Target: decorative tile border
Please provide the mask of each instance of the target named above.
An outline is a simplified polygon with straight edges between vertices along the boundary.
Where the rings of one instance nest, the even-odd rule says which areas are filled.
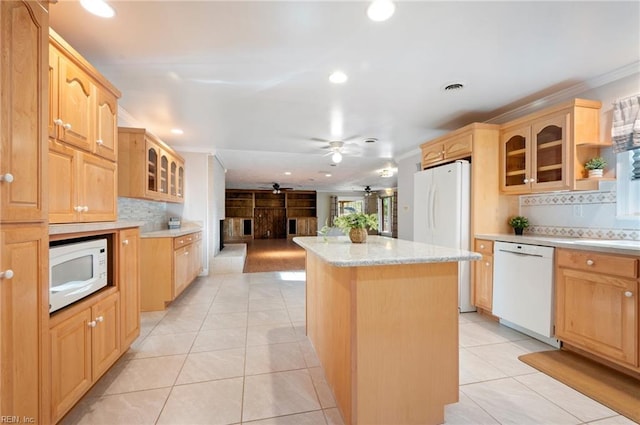
[[[616,203],[616,191],[581,191],[579,192],[564,192],[529,195],[524,195],[520,196],[520,206],[537,206],[560,205],[585,204],[593,204]]]
[[[545,236],[571,237],[597,239],[612,239],[633,240],[640,241],[640,230],[624,229],[591,228],[581,227],[568,227],[554,226],[532,225],[526,231],[527,234]]]

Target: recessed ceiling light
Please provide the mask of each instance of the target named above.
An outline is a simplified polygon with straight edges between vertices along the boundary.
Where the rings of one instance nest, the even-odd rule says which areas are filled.
[[[330,82],[334,83],[335,84],[341,84],[345,83],[348,79],[348,77],[344,72],[340,71],[334,71],[329,77]]]
[[[289,171],[284,172],[285,175],[289,175],[293,174]]]
[[[380,177],[385,178],[389,178],[393,176],[393,171],[389,169],[382,169],[380,173]]]
[[[370,5],[367,10],[367,14],[369,18],[373,21],[378,22],[386,21],[394,14],[395,10],[395,4],[390,0],[374,0]]]
[[[81,5],[88,11],[93,14],[100,17],[106,18],[110,18],[115,16],[115,12],[113,8],[103,0],[80,0]]]
[[[171,133],[178,135],[180,135],[184,134],[184,131],[181,129],[177,128],[173,128],[172,130],[171,128]]]
[[[333,175],[331,173],[327,173],[326,172],[325,177],[330,177]]]

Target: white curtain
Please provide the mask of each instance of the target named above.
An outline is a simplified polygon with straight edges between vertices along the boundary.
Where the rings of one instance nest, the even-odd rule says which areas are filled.
[[[614,101],[612,131],[611,129],[614,151],[618,153],[625,151],[634,150],[640,148],[640,94]]]

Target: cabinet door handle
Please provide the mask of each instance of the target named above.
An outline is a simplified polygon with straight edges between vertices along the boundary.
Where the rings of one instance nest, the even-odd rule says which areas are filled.
[[[490,266],[490,263],[488,262],[485,263],[486,266]]]
[[[100,146],[102,146],[104,144],[103,140],[99,139],[97,141],[96,139],[96,144]]]
[[[128,245],[129,243],[130,242],[126,239],[122,241],[123,245]]]
[[[482,243],[480,246],[481,249],[484,249],[485,247],[484,243],[483,245]]]
[[[53,123],[58,126],[62,126],[64,123],[62,119],[58,118],[56,119],[54,119]]]
[[[185,256],[188,256],[189,254],[189,253],[187,250],[185,253]]]
[[[96,321],[91,321],[87,323],[88,326],[92,328],[95,328],[97,324]]]
[[[10,269],[5,270],[7,271],[1,272],[0,273],[0,279],[12,279],[14,275],[14,272]]]
[[[72,127],[73,126],[69,123],[65,123],[63,126],[64,129],[66,130],[70,130]]]
[[[89,211],[89,207],[87,206],[83,206],[82,209],[83,212],[87,212]]]
[[[76,206],[75,205],[74,210],[78,212],[82,212],[83,211],[83,207],[81,206]]]
[[[100,316],[96,317],[95,321],[98,322],[102,322],[104,321],[104,317],[103,316]]]
[[[7,173],[3,175],[0,175],[0,181],[4,181],[5,182],[10,183],[14,181],[14,177],[11,173]]]
[[[625,291],[624,294],[625,297],[630,298],[634,295],[633,294],[631,291]]]
[[[592,266],[594,265],[594,261],[590,259],[589,258],[586,262],[586,263],[588,266]]]

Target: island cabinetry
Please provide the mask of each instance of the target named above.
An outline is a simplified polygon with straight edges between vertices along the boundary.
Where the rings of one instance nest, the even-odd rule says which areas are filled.
[[[638,348],[639,339],[638,288],[639,290],[638,269],[639,258],[635,257],[565,249],[556,249],[556,320],[555,329],[556,337],[566,344],[578,348],[594,355],[638,372],[640,368]]]
[[[118,192],[119,196],[160,201],[180,203],[184,203],[185,166],[184,159],[166,144],[144,129],[119,127],[118,132],[118,163],[119,169]]]
[[[88,307],[86,302],[77,306],[86,308],[72,308],[52,316],[50,333],[52,382],[51,393],[51,414],[54,424],[62,417],[106,371],[117,359],[121,355],[119,294],[114,287],[92,298]]]
[[[475,239],[475,251],[483,255],[481,260],[473,263],[474,283],[474,305],[484,310],[490,314],[492,310],[493,292],[493,241],[487,240]]]
[[[555,106],[504,124],[501,128],[500,145],[500,188],[503,193],[516,194],[545,191],[591,189],[596,188],[597,180],[588,181],[584,179],[584,163],[590,158],[599,154],[600,147],[605,145],[600,140],[599,118],[601,103],[596,101],[576,99],[569,102]]]
[[[92,66],[57,34],[50,29],[49,38],[49,122],[48,126],[49,142],[49,183],[50,223],[113,221],[117,220],[117,143],[116,139],[117,103],[120,93]]]
[[[0,0],[0,422],[31,422],[41,424],[48,424],[46,389],[48,372],[45,363],[47,341],[48,297],[48,233],[46,223],[48,203],[46,194],[47,180],[46,144],[47,140],[47,89],[48,37],[49,19],[46,2]]]
[[[142,237],[141,242],[141,311],[151,311],[164,310],[167,304],[174,300],[202,271],[202,232],[194,232],[182,236],[170,237]]]

